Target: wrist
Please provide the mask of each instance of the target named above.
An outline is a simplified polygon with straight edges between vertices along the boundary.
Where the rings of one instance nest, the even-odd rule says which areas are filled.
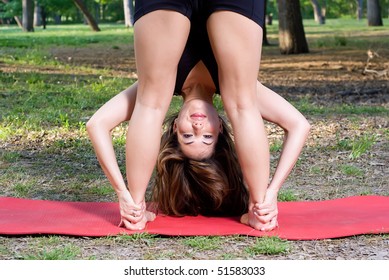
[[[281,186],[278,184],[276,184],[272,182],[273,183],[270,183],[267,189],[267,192],[270,192],[277,193],[277,195],[279,191]]]

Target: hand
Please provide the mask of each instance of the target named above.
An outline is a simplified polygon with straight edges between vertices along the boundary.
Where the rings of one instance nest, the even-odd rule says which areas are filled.
[[[248,225],[257,230],[259,230],[263,231],[263,229],[267,225],[260,221],[260,217],[257,216],[254,211],[254,207],[248,211],[248,213],[242,215],[240,219],[240,222],[246,225]]]
[[[124,224],[124,227],[130,230],[143,230],[148,222],[154,221],[155,217],[156,217],[155,213],[145,210],[143,213],[141,218],[139,222],[135,223],[128,221],[130,220],[125,220],[122,216],[121,222],[120,222],[119,226],[123,226]]]
[[[155,214],[152,212],[146,210],[146,204],[144,200],[139,204],[135,204],[128,190],[118,193],[120,209],[121,221],[119,225],[120,226],[124,225],[127,229],[134,230],[141,230],[145,228],[147,222],[155,220]]]

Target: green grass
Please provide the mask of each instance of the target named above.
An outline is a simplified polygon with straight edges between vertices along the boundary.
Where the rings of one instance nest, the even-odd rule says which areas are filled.
[[[88,47],[89,45],[106,44],[110,45],[114,48],[118,48],[117,44],[128,44],[133,42],[133,29],[128,29],[120,24],[102,24],[102,32],[92,32],[88,26],[77,24],[74,25],[51,25],[46,29],[36,28],[34,32],[30,33],[23,32],[21,29],[16,26],[8,27],[0,27],[0,31],[2,35],[0,38],[0,46],[3,47],[28,49],[27,48],[42,48],[57,46],[61,47],[65,46],[84,47]]]
[[[377,136],[373,134],[365,134],[351,139],[349,138],[339,139],[337,143],[336,144],[336,148],[340,150],[343,150],[350,151],[349,157],[352,161],[353,160],[360,158],[360,157],[368,152],[376,142]]]
[[[71,260],[75,259],[78,254],[80,253],[80,249],[76,247],[73,245],[65,245],[67,246],[56,248],[49,248],[47,249],[45,248],[39,251],[34,254],[28,254],[25,256],[23,256],[23,259],[28,260]]]
[[[352,19],[345,19],[327,19],[326,24],[322,25],[317,24],[314,20],[306,19],[303,21],[305,34],[310,48],[337,48],[339,47],[351,49],[365,49],[369,48],[384,49],[389,46],[389,39],[387,27],[389,24],[389,19],[383,19],[384,26],[378,27],[368,27],[366,19],[359,21]],[[267,26],[268,38],[273,45],[278,39],[278,21],[274,20],[272,26]]]
[[[327,115],[331,114],[346,115],[382,115],[389,114],[389,109],[385,107],[381,106],[358,105],[350,104],[338,104],[331,106],[317,105],[312,102],[309,98],[302,98],[297,101],[291,102],[295,107],[299,109],[300,112],[307,115]]]
[[[363,176],[364,172],[364,171],[357,167],[352,165],[344,164],[345,165],[341,165],[340,168],[343,173],[348,176],[358,177]]]
[[[133,80],[122,78],[108,78],[101,81],[96,77],[92,76],[88,76],[78,83],[74,83],[74,76],[62,75],[61,76],[35,73],[13,73],[0,76],[0,92],[3,101],[0,106],[1,111],[0,136],[3,139],[14,134],[22,132],[24,134],[28,130],[55,129],[70,130],[85,130],[84,124],[89,117],[103,104],[112,96],[132,84]]]
[[[214,250],[220,248],[222,240],[219,236],[196,236],[194,237],[190,237],[183,239],[183,244],[192,248],[203,251],[210,250]]]
[[[272,143],[271,144],[269,148],[271,153],[276,152],[280,152],[282,149],[283,145],[283,141],[279,140],[277,140]]]
[[[287,189],[281,189],[278,194],[278,201],[296,201],[299,199],[297,199],[296,195],[293,190]]]
[[[245,249],[246,253],[247,253],[252,256],[259,255],[259,254],[270,255],[284,254],[291,250],[290,245],[288,241],[281,239],[278,237],[260,237],[262,238],[257,238],[255,244]]]

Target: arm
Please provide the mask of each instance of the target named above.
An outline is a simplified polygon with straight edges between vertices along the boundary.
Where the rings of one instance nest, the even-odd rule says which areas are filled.
[[[277,224],[277,198],[278,192],[293,168],[298,158],[306,140],[310,129],[310,125],[304,116],[299,111],[283,98],[265,86],[258,82],[257,87],[258,106],[261,114],[264,119],[280,126],[285,132],[283,147],[279,161],[276,170],[266,193],[264,203],[257,205],[257,212],[263,222],[268,223],[264,230],[272,230]]]
[[[134,84],[114,97],[101,107],[91,118],[87,123],[86,128],[100,164],[104,172],[114,189],[118,197],[123,224],[130,229],[139,229],[145,222],[142,214],[137,220],[130,216],[135,211],[140,214],[145,205],[135,205],[129,192],[119,168],[113,146],[111,134],[111,130],[121,123],[130,119],[133,111],[137,92],[137,83]],[[152,219],[152,215],[148,212],[146,219]]]
[[[292,105],[283,98],[268,88],[258,82],[257,87],[258,104],[259,110],[263,118],[268,121],[277,124],[285,131],[285,135],[282,153],[272,180],[268,188],[278,192],[284,182],[294,166],[306,141],[310,129],[310,125],[304,116]]]

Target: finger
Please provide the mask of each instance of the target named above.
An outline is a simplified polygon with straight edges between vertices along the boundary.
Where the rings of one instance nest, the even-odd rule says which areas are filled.
[[[258,210],[253,210],[253,213],[258,216],[265,216],[269,215],[273,218],[274,216],[278,215],[278,209],[276,208],[272,209]]]
[[[270,231],[275,229],[278,225],[277,219],[272,219],[270,222],[263,227],[262,226],[261,231]]]
[[[124,214],[121,215],[122,219],[123,220],[125,221],[126,220],[132,223],[138,223],[143,219],[143,215],[136,217],[132,215],[124,213]]]
[[[261,211],[263,210],[264,211],[271,211],[275,209],[276,209],[277,205],[272,204],[268,203],[270,204],[262,204],[257,207],[256,205],[253,209]]]
[[[269,222],[270,220],[266,214],[266,216],[262,215],[255,215],[255,217],[260,223],[265,224]]]
[[[130,214],[131,216],[136,217],[140,217],[142,215],[143,211],[144,210],[137,210],[133,209]]]

